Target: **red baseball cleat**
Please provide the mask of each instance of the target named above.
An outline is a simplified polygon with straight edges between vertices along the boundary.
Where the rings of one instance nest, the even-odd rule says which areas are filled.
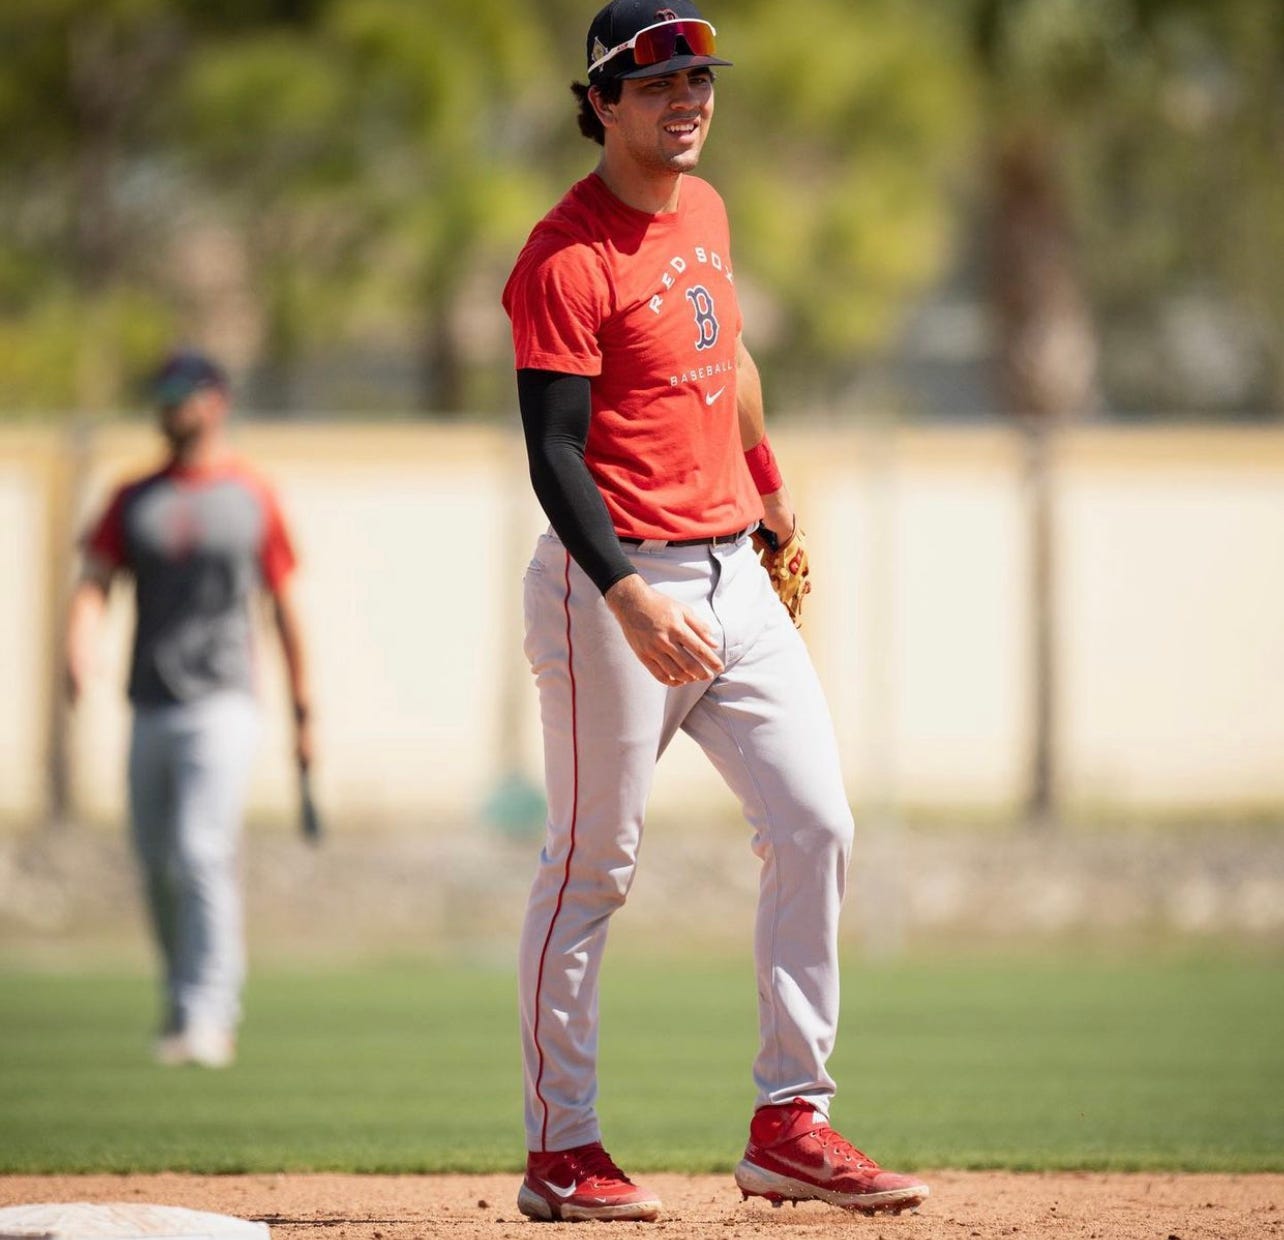
[[[561,1151],[528,1153],[527,1171],[518,1196],[518,1207],[523,1214],[537,1221],[650,1221],[656,1219],[662,1207],[654,1194],[633,1184],[615,1164],[599,1142]]]
[[[744,1197],[761,1196],[778,1206],[787,1200],[817,1200],[865,1214],[914,1210],[929,1194],[929,1188],[914,1178],[884,1170],[830,1127],[825,1116],[801,1098],[787,1104],[760,1108],[752,1118],[748,1148],[734,1175]]]

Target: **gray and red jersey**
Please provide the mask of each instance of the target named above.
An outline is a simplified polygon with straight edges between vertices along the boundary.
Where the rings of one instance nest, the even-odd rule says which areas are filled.
[[[120,487],[84,540],[84,550],[115,570],[127,570],[134,576],[137,610],[128,693],[136,705],[162,705],[190,701],[224,689],[254,689],[254,659],[250,603],[257,586],[276,594],[295,567],[296,557],[277,499],[270,485],[240,460],[229,459],[202,470],[170,465]]]

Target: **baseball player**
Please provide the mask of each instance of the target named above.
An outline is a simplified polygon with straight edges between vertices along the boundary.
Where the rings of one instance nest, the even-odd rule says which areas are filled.
[[[714,109],[715,30],[689,1],[613,0],[592,20],[587,39],[588,83],[574,85],[582,133],[603,146],[599,162],[532,231],[503,293],[513,327],[519,400],[533,486],[552,527],[538,542],[525,577],[526,650],[540,692],[549,818],[521,938],[519,971],[528,1161],[517,1204],[534,1220],[650,1220],[662,1210],[656,1195],[631,1181],[603,1150],[597,1115],[598,980],[610,918],[631,889],[654,765],[679,727],[696,739],[742,803],[762,869],[755,939],[761,1042],[753,1072],[758,1095],[736,1181],[745,1196],[821,1200],[862,1212],[916,1207],[929,1193],[916,1179],[882,1170],[828,1125],[834,1083],[826,1070],[838,1019],[837,927],[853,828],[827,706],[795,623],[807,586],[807,563],[792,504],[764,432],[760,379],[743,341],[725,207],[711,186],[693,176]]]
[[[132,835],[163,966],[164,1014],[155,1054],[159,1063],[225,1067],[233,1061],[245,964],[239,849],[245,792],[258,737],[250,606],[258,586],[270,593],[293,701],[297,761],[305,770],[312,760],[308,691],[300,626],[290,586],[296,557],[271,486],[227,450],[223,433],[229,409],[228,385],[223,370],[203,355],[182,351],[165,360],[151,384],[169,454],[162,467],[118,489],[84,540],[84,565],[70,603],[66,657],[70,698],[79,699],[92,673],[100,622],[113,578],[125,571],[133,576],[137,612],[128,691],[133,710],[128,776]]]

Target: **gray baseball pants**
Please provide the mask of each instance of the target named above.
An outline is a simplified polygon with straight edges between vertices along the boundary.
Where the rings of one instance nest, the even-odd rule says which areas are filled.
[[[246,971],[240,851],[244,802],[259,731],[258,707],[246,693],[227,691],[183,704],[135,707],[128,767],[132,836],[141,869],[153,930],[162,956],[166,1031],[173,1032],[198,1026],[232,1032],[240,1019],[240,995]]]
[[[562,1150],[601,1139],[597,1116],[598,980],[611,914],[625,902],[634,877],[647,799],[656,762],[680,727],[697,741],[741,803],[762,869],[754,939],[761,1043],[753,1068],[759,1106],[803,1097],[827,1114],[835,1085],[825,1066],[835,1041],[839,1006],[837,932],[853,830],[829,711],[805,646],[773,591],[747,537],[718,547],[649,545],[626,551],[647,583],[688,605],[713,631],[726,670],[713,680],[670,689],[654,679],[633,653],[600,594],[553,534],[541,537],[525,578],[526,653],[538,683],[544,739],[548,821],[520,942],[519,979],[528,1149]]]

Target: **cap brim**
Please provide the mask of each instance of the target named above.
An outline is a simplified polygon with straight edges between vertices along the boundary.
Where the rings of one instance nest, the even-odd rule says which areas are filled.
[[[193,380],[189,378],[176,378],[155,383],[151,389],[152,400],[159,406],[166,407],[181,404],[200,390],[216,386],[211,380]]]
[[[663,62],[638,68],[615,76],[621,80],[646,78],[660,76],[673,72],[697,67],[720,66],[730,67],[734,63],[727,60],[711,56],[680,55]]]

